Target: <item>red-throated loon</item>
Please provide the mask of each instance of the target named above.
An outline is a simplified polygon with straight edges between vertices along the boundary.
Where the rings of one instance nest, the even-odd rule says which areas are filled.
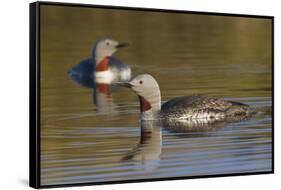
[[[120,43],[114,40],[106,38],[107,39],[101,39],[96,42],[92,50],[92,57],[81,61],[78,65],[76,65],[68,71],[69,76],[75,81],[79,83],[80,85],[91,88],[93,87],[95,83],[99,83],[106,84],[112,83],[116,81],[129,81],[131,78],[131,70],[129,66],[116,58],[112,55],[119,49],[129,45],[126,43]]]
[[[111,56],[116,52],[118,48],[126,47],[129,44],[125,43],[120,43],[114,40],[110,39],[103,39],[98,41],[97,41],[93,49],[93,60],[94,58],[96,64],[96,68],[94,74],[96,83],[109,84],[115,81],[126,81],[130,80],[131,76],[131,70],[129,66],[121,62],[116,63],[112,63],[110,57]]]
[[[224,100],[220,98],[210,97],[201,95],[187,96],[180,97],[174,98],[168,101],[161,106],[161,98],[160,89],[157,82],[151,75],[147,74],[141,74],[132,79],[131,82],[119,83],[124,86],[129,87],[138,95],[140,103],[141,118],[142,120],[167,119],[187,120],[198,119],[216,119],[218,120],[227,119],[227,117],[244,116],[246,117],[250,115],[251,111],[250,107],[248,105],[237,102],[229,101]]]

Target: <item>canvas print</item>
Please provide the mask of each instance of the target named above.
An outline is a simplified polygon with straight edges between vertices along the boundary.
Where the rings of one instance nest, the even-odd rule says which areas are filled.
[[[90,6],[82,6],[70,4],[54,4],[44,3],[39,5],[39,53],[40,111],[40,124],[39,181],[40,186],[62,185],[167,179],[173,179],[225,175],[269,173],[273,171],[272,107],[273,95],[272,75],[273,65],[273,18],[266,16],[251,16],[203,13]]]

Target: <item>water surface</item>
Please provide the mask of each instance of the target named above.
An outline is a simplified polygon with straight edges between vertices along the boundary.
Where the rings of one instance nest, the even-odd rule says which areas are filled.
[[[271,171],[272,140],[271,57],[271,19],[262,19],[183,14],[173,14],[123,11],[117,10],[113,11],[100,9],[45,6],[41,6],[41,170],[41,185],[46,185],[156,178],[221,174],[267,171]],[[89,57],[93,43],[100,37],[110,37],[116,40],[129,42],[131,47],[117,51],[116,56],[131,66],[134,75],[147,72],[156,78],[161,89],[162,103],[176,96],[199,94],[207,94],[245,103],[257,110],[258,114],[248,120],[238,122],[220,123],[201,129],[190,129],[183,126],[164,125],[157,123],[142,124],[139,120],[139,108],[137,96],[128,89],[115,90],[106,100],[106,105],[93,105],[93,90],[80,86],[68,77],[67,71],[83,59]]]

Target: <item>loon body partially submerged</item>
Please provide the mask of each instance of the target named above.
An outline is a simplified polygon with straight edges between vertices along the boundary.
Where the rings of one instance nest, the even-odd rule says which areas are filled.
[[[182,120],[205,119],[219,120],[223,120],[229,117],[248,117],[252,111],[248,105],[242,103],[223,100],[225,99],[211,97],[200,95],[177,97],[179,98],[174,98],[168,101],[161,106],[161,96],[160,89],[157,82],[151,75],[147,74],[143,74],[137,76],[129,82],[123,84],[123,86],[129,87],[138,95],[140,103],[141,119],[143,120],[166,119],[173,120],[171,119]]]

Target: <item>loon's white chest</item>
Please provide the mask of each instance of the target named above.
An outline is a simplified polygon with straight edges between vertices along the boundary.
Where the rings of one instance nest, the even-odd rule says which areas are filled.
[[[109,70],[102,71],[98,71],[94,73],[95,77],[96,84],[97,83],[109,84],[117,80],[126,81],[130,80],[131,76],[131,71],[130,69],[126,69],[119,71],[115,69],[107,69]]]
[[[96,83],[105,84],[109,84],[113,81],[115,77],[114,78],[114,74],[111,70],[107,70],[105,71],[98,71],[94,73]]]

